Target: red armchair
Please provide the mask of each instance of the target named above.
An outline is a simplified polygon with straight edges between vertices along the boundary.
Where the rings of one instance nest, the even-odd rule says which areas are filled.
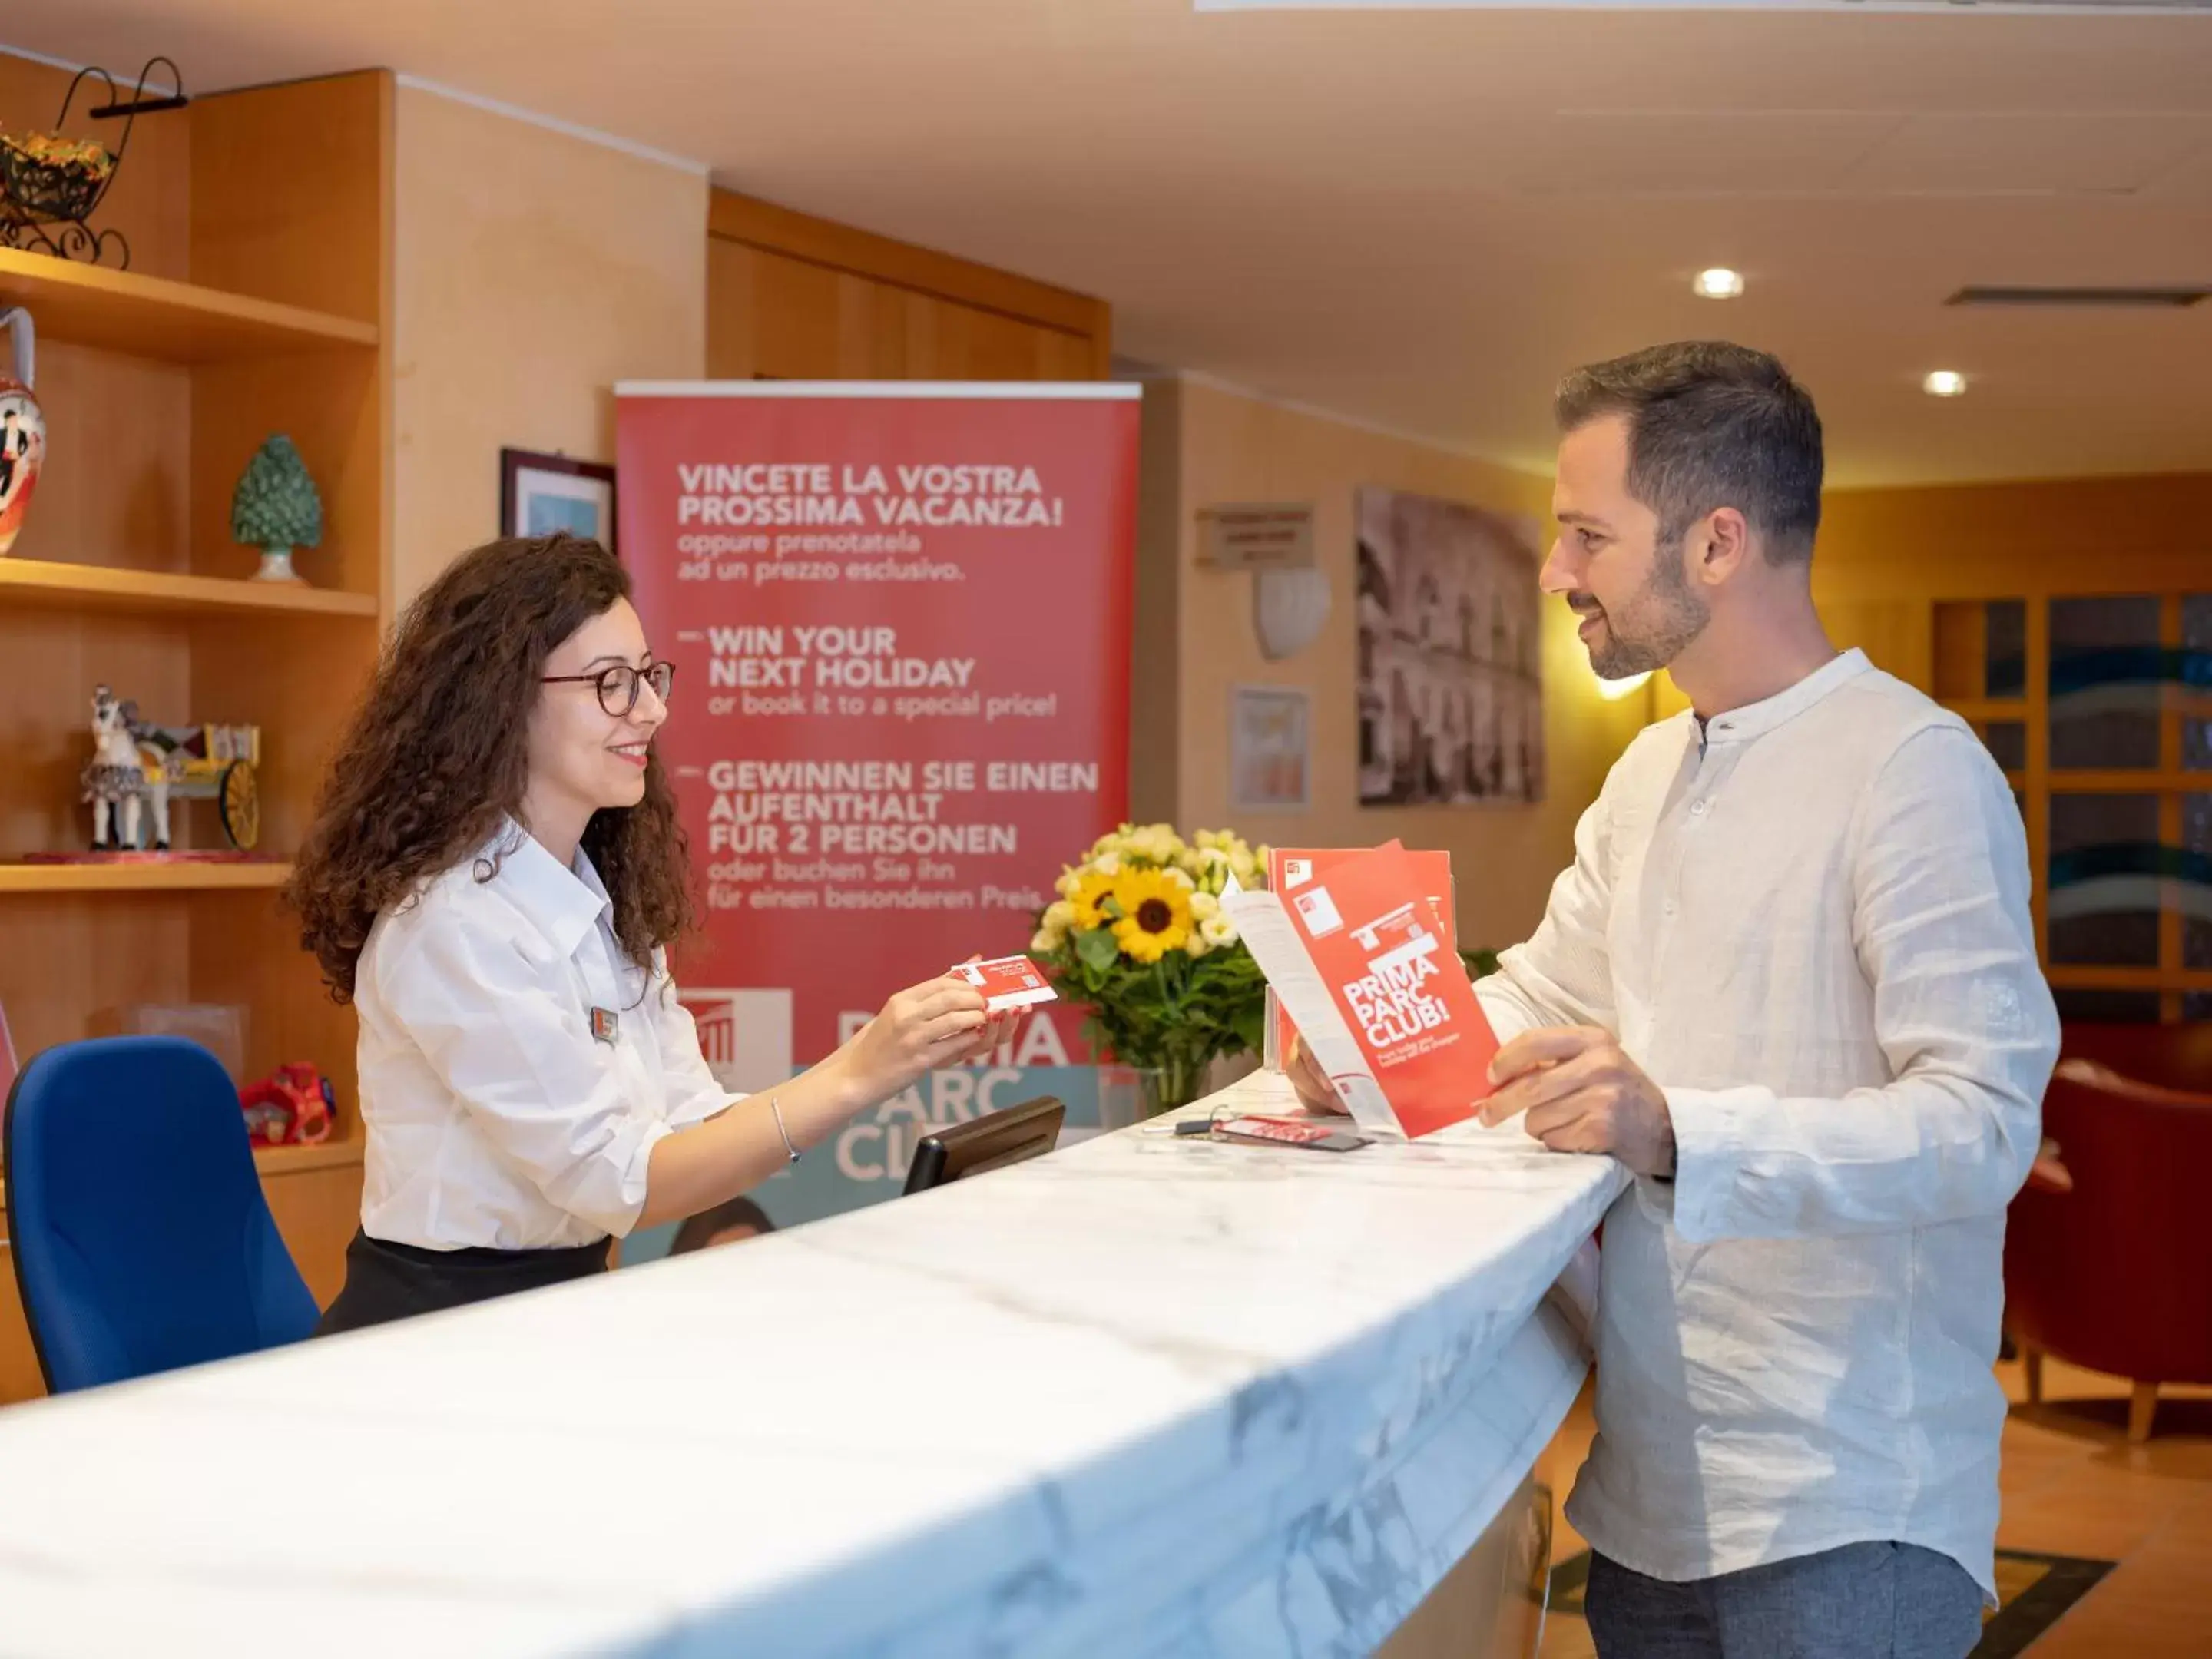
[[[2212,1230],[2204,1225],[2208,1177],[2212,1176],[2212,1023],[2172,1025],[2068,1025],[2063,1034],[2060,1067],[2044,1096],[2044,1133],[2057,1144],[2071,1190],[2033,1181],[2011,1206],[2005,1252],[2008,1327],[2026,1358],[2029,1398],[2040,1399],[2042,1354],[2133,1381],[2129,1439],[2148,1439],[2160,1382],[2212,1383]]]

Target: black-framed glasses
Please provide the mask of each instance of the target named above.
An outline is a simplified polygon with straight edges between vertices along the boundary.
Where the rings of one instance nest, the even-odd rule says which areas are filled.
[[[676,667],[672,661],[654,661],[641,670],[625,664],[614,665],[592,674],[541,677],[541,684],[590,684],[595,686],[600,706],[608,715],[618,718],[628,717],[636,705],[641,684],[648,684],[662,703],[668,702]]]

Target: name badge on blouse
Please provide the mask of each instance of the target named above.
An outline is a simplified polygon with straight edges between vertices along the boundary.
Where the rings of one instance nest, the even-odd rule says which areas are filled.
[[[590,1025],[592,1036],[596,1042],[610,1045],[617,1043],[618,1033],[618,1018],[615,1012],[593,1006],[590,1011]]]

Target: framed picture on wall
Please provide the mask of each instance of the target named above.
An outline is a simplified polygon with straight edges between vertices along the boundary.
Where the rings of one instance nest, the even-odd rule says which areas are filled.
[[[1356,495],[1359,798],[1361,805],[1532,804],[1545,799],[1538,544],[1528,521],[1497,515],[1464,503],[1367,486]]]
[[[1310,805],[1310,700],[1306,690],[1289,688],[1240,686],[1232,689],[1231,711],[1231,805],[1235,811],[1301,810]]]
[[[615,468],[563,456],[503,447],[501,452],[501,534],[510,536],[544,536],[560,531],[595,540],[612,551],[616,550]]]

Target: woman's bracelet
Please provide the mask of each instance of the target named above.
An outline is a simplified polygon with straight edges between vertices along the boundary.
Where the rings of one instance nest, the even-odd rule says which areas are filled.
[[[789,1162],[794,1164],[799,1160],[801,1155],[799,1150],[792,1140],[781,1113],[779,1099],[772,1095],[770,1103],[772,1115],[776,1127],[787,1149]]]

